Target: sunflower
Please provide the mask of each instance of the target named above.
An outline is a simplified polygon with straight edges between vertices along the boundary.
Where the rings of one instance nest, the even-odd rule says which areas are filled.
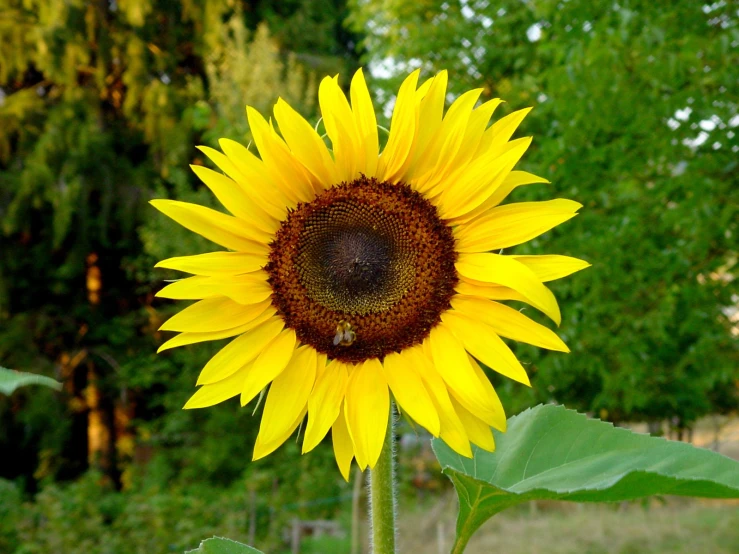
[[[563,353],[569,350],[555,333],[499,301],[525,301],[559,324],[560,312],[554,296],[544,284],[589,266],[585,261],[558,255],[523,256],[495,253],[525,242],[575,216],[581,204],[567,199],[499,205],[515,187],[547,181],[528,172],[512,170],[530,144],[531,138],[509,139],[529,110],[516,111],[488,126],[499,98],[477,105],[482,89],[462,93],[444,113],[448,73],[442,72],[418,86],[419,71],[407,77],[398,91],[385,148],[380,152],[377,119],[361,69],[352,78],[348,100],[335,78],[325,78],[318,89],[322,120],[331,149],[318,131],[280,98],[274,107],[274,123],[247,106],[248,121],[259,156],[233,140],[220,140],[221,151],[206,147],[199,148],[223,173],[197,165],[191,167],[230,214],[175,200],[153,200],[152,205],[177,222],[227,250],[168,259],[156,265],[193,275],[165,286],[157,297],[198,301],[167,321],[160,329],[180,332],[159,349],[236,336],[205,365],[186,408],[204,408],[238,396],[243,407],[268,387],[253,459],[262,458],[277,449],[306,418],[302,451],[312,451],[331,429],[336,461],[345,479],[354,458],[362,469],[376,464],[387,432],[391,393],[400,411],[464,456],[472,456],[471,443],[489,451],[495,449],[491,427],[505,431],[504,409],[481,365],[528,386],[526,372],[501,336]]]

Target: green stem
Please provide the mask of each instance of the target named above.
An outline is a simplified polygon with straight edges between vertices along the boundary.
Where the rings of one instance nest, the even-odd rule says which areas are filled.
[[[370,493],[371,541],[373,554],[395,554],[396,517],[395,508],[395,485],[394,418],[392,405],[388,424],[386,436],[382,451],[376,465],[370,472]]]

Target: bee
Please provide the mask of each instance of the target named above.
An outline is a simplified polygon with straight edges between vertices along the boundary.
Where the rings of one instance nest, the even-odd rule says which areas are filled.
[[[336,334],[333,340],[334,346],[342,345],[343,346],[350,346],[356,338],[356,334],[350,323],[344,320],[340,320],[336,327]]]

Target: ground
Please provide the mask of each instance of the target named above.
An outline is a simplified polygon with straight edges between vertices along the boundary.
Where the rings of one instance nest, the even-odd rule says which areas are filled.
[[[739,503],[671,499],[667,501],[653,500],[646,505],[638,503],[626,503],[619,505],[576,504],[556,503],[527,506],[500,514],[485,524],[474,536],[465,552],[469,554],[509,553],[514,554],[689,554],[734,554],[739,552]],[[417,513],[401,519],[401,551],[426,554],[449,553],[453,539],[455,505],[447,501],[447,508],[429,519],[430,512]]]

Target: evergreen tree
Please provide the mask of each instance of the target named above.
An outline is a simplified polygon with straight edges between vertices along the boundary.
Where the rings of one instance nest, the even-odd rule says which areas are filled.
[[[154,353],[162,338],[156,330],[169,313],[168,305],[152,297],[164,274],[151,268],[156,260],[207,246],[156,214],[146,203],[153,197],[171,197],[208,202],[206,193],[186,165],[205,162],[194,146],[224,136],[249,142],[244,106],[248,103],[266,113],[280,95],[308,116],[315,112],[316,83],[325,73],[347,73],[355,67],[355,36],[341,28],[346,9],[343,2],[278,2],[223,0],[192,1],[120,0],[116,1],[0,0],[0,365],[51,374],[64,382],[63,405],[51,398],[51,392],[33,390],[0,399],[0,451],[16,453],[0,459],[0,476],[25,476],[32,488],[34,478],[76,476],[94,462],[119,485],[126,483],[135,443],[169,456],[167,476],[188,471],[225,482],[240,475],[251,449],[248,437],[256,432],[251,418],[234,416],[233,410],[201,414],[180,412],[206,354],[204,347],[157,357]],[[208,460],[186,451],[190,444],[215,442]]]

